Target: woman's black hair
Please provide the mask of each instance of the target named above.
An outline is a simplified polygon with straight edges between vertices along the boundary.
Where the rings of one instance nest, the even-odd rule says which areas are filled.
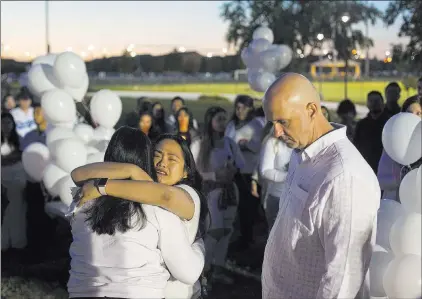
[[[204,234],[206,229],[205,224],[206,218],[208,214],[208,208],[207,203],[205,198],[201,192],[202,186],[202,178],[198,170],[193,156],[190,150],[188,143],[180,136],[173,134],[162,134],[157,138],[155,142],[155,146],[159,144],[161,141],[169,139],[174,141],[178,143],[182,149],[184,161],[185,169],[187,176],[177,183],[176,185],[184,184],[194,189],[197,193],[200,199],[200,217],[199,221],[197,238],[201,238]]]
[[[137,111],[135,111],[139,114],[145,111],[152,111],[152,104],[150,100],[148,98],[144,97],[141,97],[137,99]]]
[[[355,116],[357,115],[356,108],[355,104],[349,99],[343,99],[339,104],[337,110],[337,114],[339,115],[346,114],[350,112]]]
[[[265,115],[264,110],[262,106],[261,106],[255,110],[255,117],[265,117]]]
[[[5,95],[2,99],[1,105],[2,109],[6,109],[5,108],[6,101],[8,97],[13,97],[15,101],[16,104],[16,100],[12,94],[9,93]]]
[[[205,113],[204,120],[204,129],[201,135],[201,141],[200,152],[199,152],[197,165],[201,170],[205,172],[209,169],[210,165],[209,164],[211,152],[214,147],[213,138],[212,138],[214,130],[213,131],[212,122],[214,116],[221,112],[227,113],[224,108],[218,106],[214,106],[207,109]]]
[[[139,124],[143,116],[146,115],[150,116],[151,120],[151,127],[148,134],[148,137],[153,141],[159,134],[154,117],[153,118],[152,112],[148,111],[144,111],[140,113],[138,121],[138,127],[136,128],[139,128]]]
[[[10,133],[10,136],[4,136],[3,130],[1,130],[1,141],[2,145],[4,143],[6,138],[7,138],[7,141],[12,145],[13,145],[16,150],[19,150],[20,146],[19,137],[16,131],[16,124],[13,117],[10,113],[6,112],[2,112],[1,115],[1,119],[8,118],[12,121],[13,127]]]
[[[182,135],[185,137],[188,144],[189,145],[191,144],[192,138],[193,140],[196,136],[196,131],[193,124],[194,118],[192,112],[186,107],[181,107],[177,112],[175,116],[176,124],[175,122],[177,134]],[[184,133],[179,132],[179,119],[178,121],[179,115],[183,112],[185,112],[189,117],[188,132]]]
[[[413,104],[418,103],[422,106],[422,98],[417,96],[412,96],[405,100],[405,101],[402,106],[401,111],[402,112],[407,112],[408,108]]]
[[[99,197],[86,211],[86,221],[94,232],[100,235],[103,234],[114,235],[117,231],[123,233],[137,226],[141,229],[144,227],[146,219],[141,203],[131,201],[112,197],[107,195]],[[137,129],[124,126],[115,131],[110,141],[104,156],[104,161],[108,162],[131,163],[141,168],[155,181],[157,181],[156,173],[153,162],[153,148],[150,140],[143,132]]]
[[[238,95],[235,100],[234,105],[234,111],[231,120],[234,121],[234,122],[236,126],[239,122],[239,120],[236,114],[236,107],[238,103],[240,103],[248,107],[252,108],[252,109],[247,117],[247,120],[249,120],[253,118],[254,114],[254,102],[253,98],[247,95]]]
[[[167,129],[166,127],[165,116],[165,112],[164,108],[160,102],[154,102],[152,105],[151,111],[154,111],[154,108],[158,105],[162,106],[161,107],[161,118],[157,118],[153,115],[154,120],[157,127],[160,131],[160,133],[166,133]]]

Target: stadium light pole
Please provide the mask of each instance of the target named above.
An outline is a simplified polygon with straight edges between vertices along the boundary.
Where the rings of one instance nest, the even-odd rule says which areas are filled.
[[[45,14],[46,38],[46,46],[47,54],[51,53],[50,52],[49,34],[49,0],[45,1]]]

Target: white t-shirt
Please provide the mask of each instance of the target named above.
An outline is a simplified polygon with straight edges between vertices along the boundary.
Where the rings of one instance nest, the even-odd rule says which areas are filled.
[[[224,136],[224,147],[214,147],[211,151],[208,162],[210,167],[209,171],[205,172],[200,172],[204,180],[215,180],[215,171],[225,166],[229,162],[234,162],[234,164],[237,168],[241,169],[244,167],[245,163],[242,152],[241,152],[239,147],[233,140],[228,137]],[[201,148],[201,139],[196,139],[198,140],[193,141],[190,147],[193,156],[196,163],[198,163],[199,156]]]
[[[247,145],[246,143],[247,150],[241,150],[245,161],[245,167],[242,168],[240,172],[246,174],[252,174],[255,170],[258,164],[259,155],[261,144],[261,137],[263,125],[258,119],[254,118],[246,124],[237,130],[235,127],[234,121],[230,121],[227,126],[225,133],[225,135],[233,140],[238,144],[239,141],[243,139],[247,140]]]
[[[190,187],[185,185],[178,185],[190,194],[195,203],[195,213],[191,221],[183,221],[175,215],[159,207],[147,205],[142,205],[146,218],[146,223],[141,230],[136,228],[123,233],[116,232],[113,236],[93,233],[86,223],[85,206],[75,213],[71,224],[72,226],[73,241],[70,248],[71,262],[70,278],[68,284],[68,289],[70,298],[85,297],[157,298],[164,298],[167,283],[171,275],[182,283],[191,286],[198,280],[204,265],[204,246],[202,240],[192,243],[196,234],[199,220],[200,204],[198,193]]]
[[[30,107],[26,113],[20,108],[18,107],[13,109],[10,112],[16,124],[16,131],[20,138],[22,138],[28,133],[37,128],[37,126],[34,119],[34,111],[33,107]]]

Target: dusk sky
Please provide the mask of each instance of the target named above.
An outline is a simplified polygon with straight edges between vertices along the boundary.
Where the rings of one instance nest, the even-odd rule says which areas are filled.
[[[70,50],[88,58],[119,54],[130,44],[134,44],[134,51],[139,54],[159,54],[168,52],[175,48],[184,47],[187,51],[195,50],[203,54],[223,55],[223,49],[227,47],[225,35],[228,24],[223,22],[219,15],[223,1],[172,2],[154,1],[127,1],[112,1],[108,2],[94,1],[53,1],[49,3],[50,19],[50,43],[52,52],[60,52]],[[34,57],[44,54],[46,50],[45,41],[45,1],[1,1],[1,30],[2,56],[15,58],[21,60],[30,60]],[[369,28],[369,36],[374,40],[375,46],[370,52],[370,56],[384,57],[385,51],[390,49],[390,43],[406,42],[406,39],[399,39],[397,34],[402,20],[398,20],[395,24],[387,29],[380,20],[375,26]],[[370,1],[381,10],[385,10],[388,1]],[[363,25],[359,27],[364,29]]]

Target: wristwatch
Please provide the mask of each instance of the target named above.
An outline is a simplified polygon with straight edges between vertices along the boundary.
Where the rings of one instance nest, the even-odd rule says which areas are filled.
[[[108,181],[108,178],[100,178],[97,182],[96,186],[100,194],[104,196],[105,195],[107,195],[106,190],[106,185]]]

